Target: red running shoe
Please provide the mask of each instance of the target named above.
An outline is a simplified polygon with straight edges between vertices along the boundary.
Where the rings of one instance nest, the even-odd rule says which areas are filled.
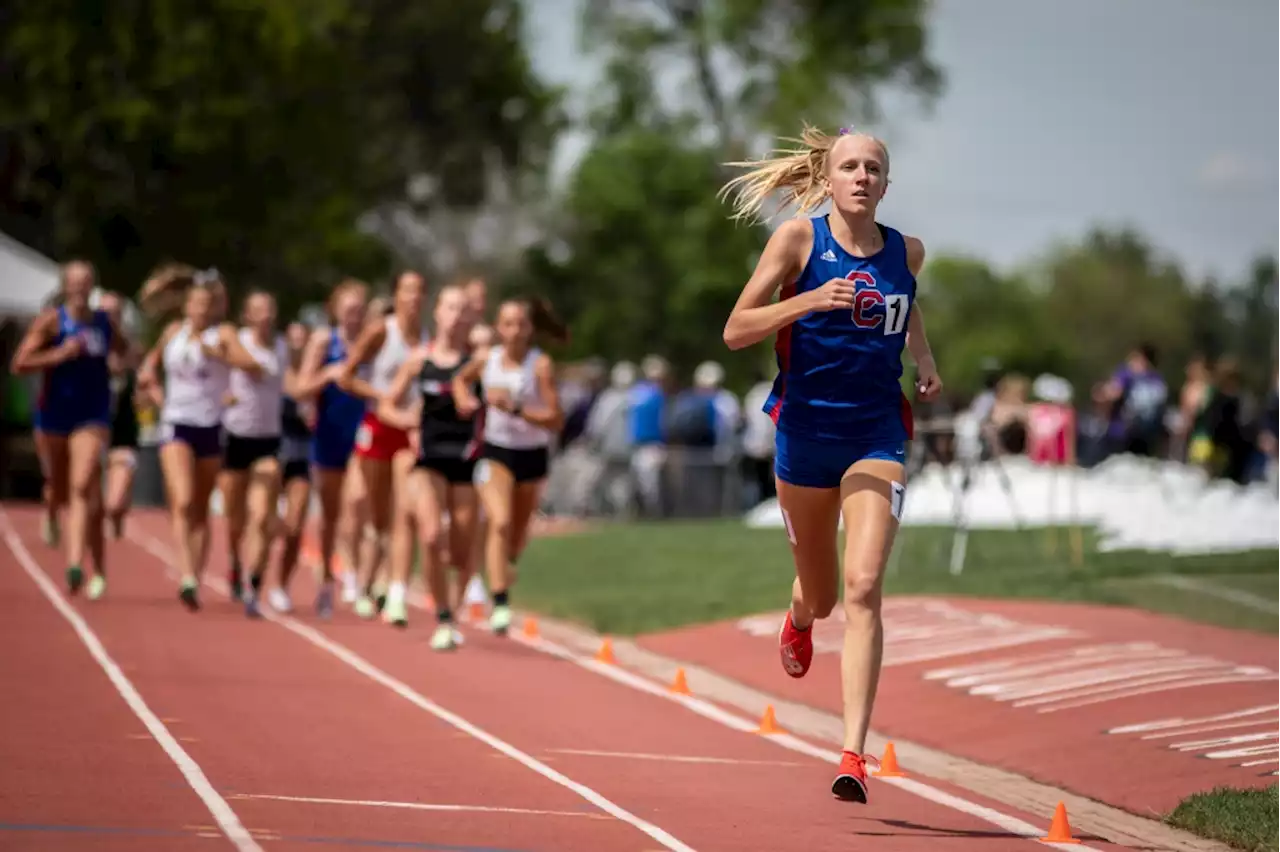
[[[832,785],[832,794],[841,800],[862,803],[868,802],[866,762],[871,761],[878,769],[879,761],[873,756],[843,751],[838,773]]]
[[[783,668],[790,677],[797,678],[803,677],[809,669],[812,661],[813,653],[812,624],[808,629],[802,631],[794,626],[789,609],[779,633],[780,656]]]

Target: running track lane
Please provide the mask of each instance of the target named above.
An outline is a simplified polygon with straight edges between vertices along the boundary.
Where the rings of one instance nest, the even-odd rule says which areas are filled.
[[[211,823],[210,813],[109,681],[64,617],[59,614],[6,547],[0,557],[0,680],[4,685],[0,708],[0,850],[71,849],[158,852],[209,849],[209,842],[185,827]],[[114,605],[136,613],[153,605],[148,599],[122,599]]]
[[[339,644],[408,687],[435,700],[702,851],[793,848],[847,850],[851,842],[874,840],[877,849],[922,852],[944,841],[949,848],[1001,852],[1037,848],[1032,841],[1010,835],[973,816],[925,800],[903,790],[873,782],[873,806],[865,808],[835,801],[827,792],[833,768],[824,762],[782,749],[765,738],[735,730],[696,715],[675,703],[625,687],[576,665],[478,630],[468,630],[468,644],[456,654],[433,654],[426,646],[429,624],[419,611],[407,633],[357,620],[344,610],[329,625],[318,625],[321,644]],[[148,520],[138,525],[140,535],[157,534],[150,547],[167,550],[162,523]],[[479,771],[484,778],[496,778],[521,769],[503,760]],[[1047,828],[1047,817],[1010,812],[991,802],[976,802]],[[299,575],[297,601],[309,605],[312,583]],[[226,559],[214,557],[212,577],[223,574]],[[975,798],[936,783],[945,792]],[[1118,848],[1095,840],[1094,849]]]
[[[569,790],[517,765],[268,621],[248,622],[237,607],[208,593],[206,610],[194,615],[184,611],[158,560],[127,541],[109,545],[109,595],[98,603],[74,602],[109,654],[198,765],[262,849],[389,848],[465,852],[534,852],[563,848],[637,852],[662,846],[634,827],[599,811]],[[29,608],[47,615],[29,639],[35,659],[48,658],[95,692],[66,708],[83,722],[64,721],[73,738],[28,739],[19,765],[41,765],[47,777],[38,797],[43,804],[3,814],[8,825],[39,823],[47,829],[37,841],[0,830],[0,849],[99,849],[97,832],[73,829],[114,825],[189,838],[216,833],[212,819],[153,742],[108,736],[116,731],[141,729],[74,636],[49,605],[27,594]],[[21,542],[49,578],[61,586],[61,556],[39,543],[34,513],[15,509],[9,513]],[[77,754],[103,740],[116,748],[98,762],[96,780],[117,795],[108,806],[95,805]],[[465,807],[461,810],[395,808],[295,802],[298,797]],[[4,589],[36,586],[10,555],[4,560]],[[21,728],[33,727],[43,706],[26,697],[11,709]],[[114,728],[90,724],[114,712]],[[132,793],[156,787],[169,798]],[[149,756],[145,762],[128,758],[126,749]],[[245,797],[280,796],[286,801]]]

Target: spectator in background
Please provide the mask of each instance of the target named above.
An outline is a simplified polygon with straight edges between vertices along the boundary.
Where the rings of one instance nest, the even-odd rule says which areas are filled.
[[[969,406],[968,413],[981,427],[985,427],[989,421],[992,409],[995,403],[996,389],[1002,374],[1001,366],[998,361],[992,358],[983,359],[981,364],[982,378],[982,390],[974,397]]]
[[[648,355],[641,363],[642,379],[631,388],[628,401],[631,441],[634,450],[631,463],[641,509],[647,516],[661,515],[662,505],[661,474],[666,457],[663,429],[663,421],[667,398],[669,371],[666,361],[657,355]]]
[[[749,504],[754,505],[777,496],[773,466],[776,426],[764,407],[772,390],[773,377],[761,374],[743,399],[744,431],[742,436],[743,474],[748,493]]]
[[[1196,465],[1205,465],[1212,453],[1212,442],[1205,428],[1204,413],[1213,394],[1210,369],[1204,356],[1196,355],[1187,363],[1184,383],[1180,392],[1176,423],[1172,436],[1174,444],[1170,451],[1170,457]]]
[[[677,393],[667,410],[665,434],[668,446],[684,450],[671,455],[666,471],[673,484],[673,493],[681,502],[681,515],[717,515],[725,502],[727,474],[736,452],[742,410],[735,396],[721,386],[725,372],[720,364],[708,360],[695,368],[692,387]]]
[[[1029,383],[1026,377],[1016,374],[1009,374],[1000,379],[995,391],[995,396],[986,425],[985,431],[988,444],[994,451],[995,455],[1017,455],[1024,452],[1027,444],[1028,402]]]
[[[1270,388],[1259,419],[1257,443],[1260,470],[1257,471],[1257,478],[1269,483],[1274,490],[1277,485],[1277,436],[1280,432],[1280,402],[1278,402],[1278,384],[1280,376],[1277,371],[1277,366],[1273,364]]]
[[[1212,455],[1208,467],[1211,475],[1225,477],[1240,483],[1244,483],[1251,445],[1244,432],[1244,421],[1241,415],[1241,402],[1240,371],[1235,359],[1227,357],[1219,360],[1214,371],[1212,394],[1204,410],[1204,428],[1212,443]]]
[[[610,383],[597,397],[587,417],[583,436],[606,457],[624,457],[628,455],[632,446],[628,403],[630,391],[636,380],[636,366],[629,362],[624,361],[616,363],[610,373]]]
[[[1164,415],[1168,394],[1167,385],[1157,369],[1157,353],[1151,344],[1142,344],[1130,352],[1124,364],[1095,393],[1095,399],[1110,406],[1107,439],[1111,453],[1127,452],[1142,456],[1156,455],[1164,430]]]
[[[559,437],[559,446],[563,448],[573,444],[584,432],[590,412],[604,388],[605,378],[605,362],[597,356],[564,371],[564,377],[560,384],[561,402],[567,417]]]
[[[637,369],[631,362],[624,361],[616,363],[610,372],[610,384],[598,396],[588,416],[585,428],[584,439],[599,462],[595,480],[590,484],[582,498],[582,506],[603,507],[615,511],[629,504],[634,490],[632,486],[631,459],[633,447],[629,406],[629,396],[637,376]]]

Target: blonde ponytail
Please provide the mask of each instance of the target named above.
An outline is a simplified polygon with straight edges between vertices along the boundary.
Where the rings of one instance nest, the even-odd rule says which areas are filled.
[[[723,186],[718,195],[722,199],[733,195],[734,220],[758,221],[765,201],[775,192],[784,191],[784,204],[794,205],[798,214],[807,214],[821,206],[829,196],[829,185],[825,179],[829,154],[840,137],[848,135],[863,136],[875,142],[884,151],[886,175],[888,168],[888,151],[882,140],[868,134],[857,133],[848,128],[841,128],[838,134],[832,135],[806,124],[799,139],[791,138],[783,141],[796,143],[799,147],[776,149],[767,157],[759,160],[728,162],[725,166],[749,169],[746,173],[732,179]]]
[[[824,203],[828,193],[824,179],[827,155],[837,138],[806,124],[799,139],[785,139],[801,147],[774,150],[768,157],[758,160],[728,162],[725,166],[750,170],[726,183],[717,195],[722,199],[733,195],[734,220],[758,221],[765,201],[775,192],[784,190],[786,202],[795,205],[799,213],[808,213]]]

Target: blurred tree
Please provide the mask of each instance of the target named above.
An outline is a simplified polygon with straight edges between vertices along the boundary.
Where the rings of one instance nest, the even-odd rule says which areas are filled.
[[[816,0],[605,0],[583,3],[583,42],[607,61],[584,122],[593,139],[566,188],[560,217],[543,245],[534,249],[517,283],[541,288],[562,303],[574,329],[576,351],[633,359],[654,351],[670,358],[684,378],[698,361],[711,357],[725,364],[730,384],[743,390],[768,358],[765,343],[751,356],[728,357],[720,340],[724,322],[768,236],[768,228],[728,222],[728,209],[715,195],[728,175],[721,164],[774,134],[795,135],[803,119],[832,126],[875,115],[874,89],[883,83],[903,83],[927,96],[937,92],[941,76],[925,55],[924,3],[915,0],[833,3]]]
[[[1044,338],[1072,354],[1068,376],[1082,392],[1111,373],[1128,351],[1146,341],[1156,346],[1160,354],[1160,367],[1171,384],[1181,380],[1180,367],[1196,346],[1191,319],[1194,296],[1191,286],[1175,263],[1157,257],[1150,245],[1136,233],[1126,230],[1110,233],[1095,229],[1078,244],[1062,247],[1050,253],[1037,271],[1036,279],[1044,291],[1045,309],[1051,320]]]
[[[944,255],[928,262],[919,280],[919,293],[926,312],[928,334],[949,392],[965,395],[978,391],[983,375],[983,362],[994,358],[1005,369],[1035,376],[1044,371],[1062,375],[1071,371],[1070,353],[1053,329],[1054,324],[1043,295],[1034,290],[1024,274],[1001,275],[978,259]],[[909,355],[904,354],[905,363],[910,364]]]
[[[596,47],[638,38],[648,44],[641,57],[649,73],[669,75],[678,106],[704,117],[722,151],[760,140],[762,136],[795,135],[804,120],[824,127],[877,118],[876,88],[890,83],[929,97],[941,90],[942,74],[927,56],[926,0],[865,0],[856,3],[827,0],[597,0],[584,4],[584,43]]]
[[[1242,285],[1225,295],[1232,301],[1227,310],[1236,330],[1232,337],[1235,344],[1231,350],[1239,355],[1246,383],[1257,390],[1270,390],[1271,372],[1277,361],[1278,297],[1277,264],[1275,257],[1258,257],[1252,264],[1247,278]]]
[[[97,262],[107,286],[131,293],[151,266],[168,258],[219,266],[235,287],[265,286],[279,293],[286,311],[313,297],[342,274],[380,275],[390,271],[386,247],[356,226],[363,212],[405,197],[411,181],[436,183],[432,204],[474,205],[484,197],[486,164],[538,164],[550,141],[544,129],[554,96],[532,76],[520,40],[520,8],[517,0],[475,0],[463,6],[442,0],[405,4],[382,0],[219,0],[193,5],[170,0],[136,0],[114,4],[0,3],[0,62],[8,77],[0,107],[0,227],[56,258],[84,255]]]

